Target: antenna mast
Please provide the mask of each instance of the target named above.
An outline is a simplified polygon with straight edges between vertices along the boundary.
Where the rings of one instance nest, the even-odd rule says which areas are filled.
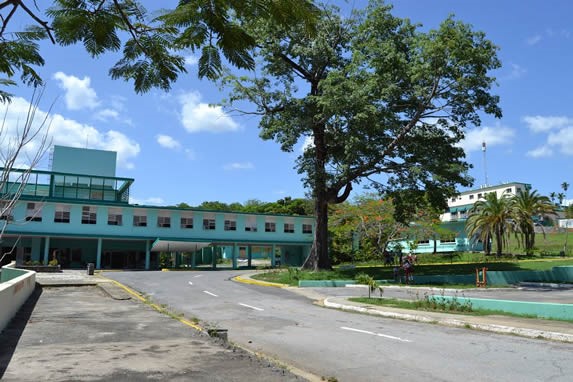
[[[484,186],[487,186],[488,184],[487,168],[486,155],[486,144],[485,139],[482,143],[483,161],[484,172],[485,178],[485,182]]]

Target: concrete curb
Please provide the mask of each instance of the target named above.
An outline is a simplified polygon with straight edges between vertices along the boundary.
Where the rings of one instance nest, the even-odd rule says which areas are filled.
[[[544,339],[569,343],[573,343],[573,335],[562,333],[532,329],[519,328],[501,325],[472,323],[473,322],[458,319],[440,318],[434,318],[421,314],[399,313],[400,312],[385,311],[371,307],[366,307],[342,304],[328,300],[332,298],[326,298],[323,303],[325,307],[344,310],[379,316],[389,318],[428,323],[432,323],[447,326],[487,331],[503,334],[510,334],[530,338]]]
[[[284,288],[289,286],[285,284],[284,284],[268,282],[256,280],[250,278],[250,275],[243,275],[239,276],[236,276],[231,279],[234,281],[239,282],[247,284],[263,286],[271,287]]]

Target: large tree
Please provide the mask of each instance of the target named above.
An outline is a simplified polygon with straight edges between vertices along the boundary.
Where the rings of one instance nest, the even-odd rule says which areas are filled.
[[[495,81],[490,72],[500,66],[495,45],[466,24],[448,17],[436,30],[424,32],[407,20],[394,17],[389,6],[380,1],[371,1],[368,7],[345,19],[341,18],[333,8],[323,10],[319,18],[316,34],[310,35],[302,28],[285,29],[271,21],[252,24],[251,35],[258,36],[258,49],[255,56],[259,63],[256,74],[250,77],[230,77],[227,82],[235,88],[230,101],[249,100],[257,109],[247,111],[261,115],[261,138],[276,140],[284,151],[293,151],[296,144],[306,138],[310,143],[297,160],[297,167],[315,202],[316,227],[313,248],[303,267],[310,269],[330,269],[331,265],[327,247],[328,205],[343,202],[350,194],[353,185],[367,179],[376,180],[378,189],[388,195],[401,190],[395,201],[398,217],[407,201],[426,198],[438,208],[446,208],[445,197],[454,193],[457,185],[470,186],[464,152],[458,145],[467,127],[481,124],[479,111],[499,117],[498,97],[489,93]]]
[[[133,81],[136,92],[145,92],[154,87],[168,90],[181,73],[185,73],[184,58],[180,52],[187,51],[197,52],[200,56],[198,64],[200,77],[217,78],[223,69],[223,58],[238,68],[251,69],[255,66],[250,52],[255,45],[255,38],[242,27],[243,23],[262,18],[285,27],[292,24],[302,23],[307,31],[312,31],[315,8],[310,0],[180,0],[174,9],[160,9],[160,1],[154,1],[158,7],[149,13],[138,0],[55,0],[50,3],[31,0],[0,0],[0,101],[8,101],[11,95],[4,87],[17,84],[13,77],[19,75],[24,83],[35,85],[42,84],[42,79],[35,69],[45,63],[38,42],[46,38],[55,44],[68,45],[78,43],[83,44],[88,53],[95,57],[110,51],[122,51],[121,59],[109,70],[112,77]],[[24,16],[31,22],[28,27],[20,30]]]

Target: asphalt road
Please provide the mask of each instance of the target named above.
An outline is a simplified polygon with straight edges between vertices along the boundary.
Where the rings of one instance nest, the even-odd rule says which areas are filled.
[[[107,273],[106,276],[117,280],[147,295],[157,303],[168,305],[173,310],[200,319],[203,324],[229,329],[229,340],[255,351],[259,351],[319,376],[335,377],[340,381],[378,381],[383,380],[448,381],[470,380],[493,381],[570,381],[573,374],[572,345],[420,323],[388,319],[327,309],[314,305],[310,299],[284,289],[248,285],[230,281],[231,277],[243,273],[239,271],[195,272],[131,272]],[[332,291],[340,294],[342,287]]]

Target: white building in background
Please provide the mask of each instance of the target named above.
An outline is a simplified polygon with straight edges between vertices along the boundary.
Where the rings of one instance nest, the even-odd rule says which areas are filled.
[[[517,195],[519,192],[531,189],[531,184],[516,182],[509,182],[493,186],[483,186],[479,188],[462,192],[458,195],[449,199],[448,202],[448,210],[440,216],[441,221],[446,222],[460,221],[466,220],[468,216],[468,212],[479,199],[484,199],[486,194],[492,193],[496,193],[498,198],[508,195],[510,196]]]

